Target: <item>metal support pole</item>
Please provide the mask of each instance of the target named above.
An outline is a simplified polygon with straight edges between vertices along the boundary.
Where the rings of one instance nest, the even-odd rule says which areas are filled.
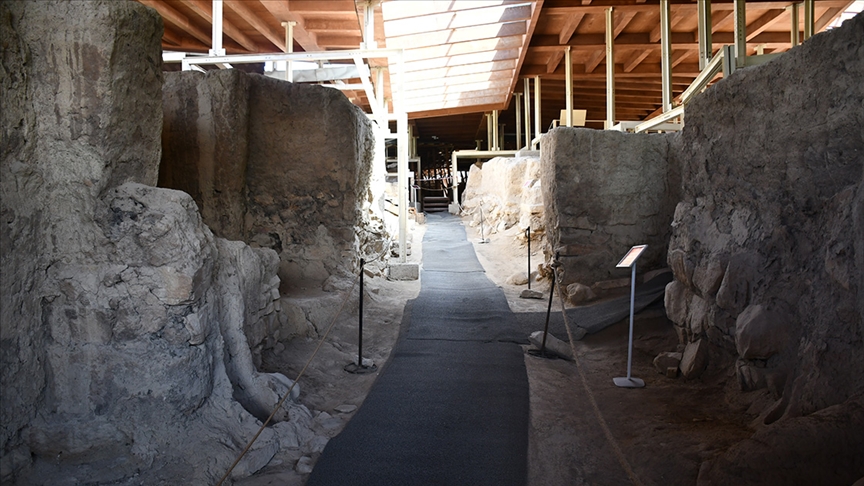
[[[225,56],[226,52],[223,46],[223,0],[212,0],[212,47],[209,51],[209,56]]]
[[[363,3],[364,21],[363,42],[361,45],[361,49],[377,49],[377,44],[374,38],[374,5],[372,1],[368,0]]]
[[[451,156],[452,178],[454,201],[458,208],[459,200],[459,190],[457,178],[458,172],[458,158],[456,152],[457,151],[453,151]],[[480,142],[478,139],[478,150]]]
[[[805,41],[812,37],[814,33],[815,24],[814,26],[815,19],[814,4],[814,0],[804,0],[803,4],[804,14],[804,27],[803,40]]]
[[[610,7],[605,10],[605,19],[606,63],[606,128],[610,129],[614,126],[615,114],[615,93],[614,70],[614,8]]]
[[[734,35],[735,57],[735,63],[736,68],[744,67],[747,54],[746,41],[746,11],[745,0],[735,0],[733,12],[734,18]]]
[[[408,144],[408,119],[405,105],[406,91],[405,86],[406,68],[403,53],[397,56],[398,73],[397,94],[395,98],[397,109],[397,175],[399,210],[399,235],[400,263],[407,263],[407,224]]]
[[[710,0],[697,0],[698,18],[699,54],[699,67],[700,71],[706,67],[712,58],[712,32],[711,9],[711,4]]]
[[[669,0],[660,0],[661,64],[662,92],[662,108],[664,113],[672,110],[671,57],[671,42],[670,9]]]
[[[799,45],[799,3],[794,3],[786,7],[790,14],[790,32],[791,36],[790,40],[792,48]]]
[[[522,124],[521,95],[520,93],[514,93],[515,101],[515,107],[516,129],[516,149],[518,150],[521,145],[522,135],[521,128]]]
[[[525,77],[523,81],[524,93],[524,114],[523,114],[525,121],[525,148],[531,150],[531,115],[530,92],[530,78]]]
[[[350,363],[343,368],[346,371],[353,374],[365,374],[377,371],[377,365],[373,364],[368,366],[363,363],[363,349],[362,345],[363,331],[363,306],[365,294],[364,287],[364,274],[365,260],[361,258],[360,261],[359,287],[358,332],[358,358],[356,363]]]
[[[498,123],[498,114],[499,116],[498,110],[492,110],[492,119],[493,123],[492,130],[492,134],[494,142],[493,149],[491,150],[500,150],[498,134],[499,130]]]
[[[613,381],[616,386],[628,388],[639,388],[644,387],[644,380],[637,378],[633,378],[631,373],[632,369],[632,356],[633,342],[634,320],[635,292],[636,266],[635,261],[632,265],[631,282],[630,318],[628,346],[627,374],[626,378],[614,378]]]
[[[486,120],[487,128],[487,150],[492,151],[494,146],[492,128],[492,118],[491,113],[484,114]]]
[[[284,26],[286,30],[286,53],[293,53],[293,28],[297,23],[293,21],[289,21],[287,22],[282,22],[282,26]],[[289,60],[286,63],[285,81],[293,82],[293,61]]]
[[[552,271],[552,279],[550,287],[550,292],[545,323],[541,345],[539,350],[529,349],[528,353],[534,356],[553,359],[557,357],[556,355],[550,353],[546,354],[545,347],[548,334],[548,330],[552,304],[557,276],[557,269],[560,265],[559,259],[559,255],[556,251],[555,259],[551,265]],[[562,301],[562,303],[562,313],[564,310]]]
[[[528,274],[527,272],[528,278],[528,289],[531,290],[531,235],[530,226],[526,229],[527,247],[527,252]]]
[[[363,314],[364,292],[364,272],[365,260],[361,258],[360,261],[359,288],[358,321],[358,361],[357,363],[358,367],[363,367],[362,355],[363,357],[362,348],[363,326]]]
[[[566,95],[565,106],[566,112],[564,121],[567,127],[572,127],[573,125],[572,113],[573,109],[573,86],[572,71],[571,48],[569,45],[565,47],[565,97]]]
[[[535,122],[535,138],[539,138],[542,132],[541,119],[541,90],[540,77],[535,75],[534,88],[534,100]]]

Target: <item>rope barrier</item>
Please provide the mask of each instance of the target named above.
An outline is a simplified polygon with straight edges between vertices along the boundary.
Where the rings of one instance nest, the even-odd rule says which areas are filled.
[[[588,384],[587,378],[578,357],[575,345],[573,334],[566,314],[564,297],[561,288],[560,284],[557,289],[563,318],[568,337],[571,350],[583,387],[588,397],[596,417],[600,425],[620,464],[631,481],[635,486],[644,486],[641,482],[632,469],[610,430],[605,420],[602,415],[592,391]],[[553,279],[557,279],[557,269],[553,266]]]
[[[252,446],[290,395],[295,386],[304,374],[325,341],[335,324],[337,319],[341,314],[346,304],[350,298],[364,268],[361,265],[360,272],[355,277],[350,288],[346,294],[337,312],[334,316],[313,352],[285,394],[278,402],[269,416],[243,450],[238,456],[227,471],[218,482],[215,486],[221,486]],[[385,249],[371,261],[366,263],[374,262],[382,258],[389,250],[390,245],[393,240],[389,239]]]

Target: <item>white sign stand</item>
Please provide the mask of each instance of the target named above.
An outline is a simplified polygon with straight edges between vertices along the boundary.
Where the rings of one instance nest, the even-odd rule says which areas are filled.
[[[632,247],[616,266],[618,268],[631,268],[631,284],[630,317],[627,369],[627,376],[613,378],[614,384],[619,387],[632,388],[640,388],[645,386],[643,379],[631,377],[632,361],[633,336],[634,322],[635,287],[636,273],[636,261],[641,255],[647,247],[647,245],[638,245]]]

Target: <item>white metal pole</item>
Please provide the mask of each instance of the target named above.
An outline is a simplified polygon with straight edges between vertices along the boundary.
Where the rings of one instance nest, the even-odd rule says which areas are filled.
[[[746,9],[745,0],[735,0],[733,9],[734,21],[735,66],[739,68],[743,67],[746,60],[747,53],[746,40]]]
[[[700,71],[705,68],[712,58],[712,39],[711,0],[697,0],[698,18],[699,57],[699,67]]]
[[[494,141],[492,150],[499,150],[498,128],[498,110],[492,110],[492,123],[493,121],[492,130],[492,137]]]
[[[569,45],[565,47],[565,89],[566,95],[565,106],[566,112],[564,121],[567,127],[572,127],[573,125],[572,115],[573,107],[573,85],[572,72],[571,49]]]
[[[606,95],[606,128],[610,129],[614,126],[615,114],[615,93],[614,70],[614,10],[612,6],[605,10],[606,33],[605,31],[606,49],[606,80],[607,84]]]
[[[210,56],[223,56],[227,54],[223,46],[223,0],[212,0],[212,48],[209,52]]]
[[[521,128],[522,124],[521,97],[521,93],[514,93],[515,101],[516,134],[516,149],[518,150],[520,147],[522,136]]]
[[[396,99],[398,108],[397,115],[397,175],[399,210],[399,234],[400,262],[404,264],[407,260],[407,197],[408,147],[408,121],[405,103],[405,80],[406,68],[404,62],[404,55],[400,53],[397,57],[398,71],[398,86]]]
[[[787,8],[790,13],[790,29],[791,39],[790,37],[791,46],[794,47],[799,44],[799,3],[793,3],[787,7]]]
[[[531,115],[530,92],[530,78],[525,77],[523,81],[524,91],[524,100],[523,98],[524,106],[525,130],[525,148],[529,150],[531,149]]]
[[[286,53],[293,53],[293,28],[296,22],[292,21],[282,22],[282,24],[286,30]],[[293,82],[293,61],[289,60],[286,63],[285,81]]]
[[[534,96],[535,122],[534,120],[535,128],[535,138],[539,138],[541,135],[541,91],[540,76],[535,76]]]
[[[661,49],[661,69],[662,91],[662,108],[664,113],[670,111],[672,107],[671,60],[671,42],[670,9],[669,0],[660,0]]]
[[[459,198],[459,189],[457,179],[458,171],[458,167],[457,156],[456,151],[453,151],[451,159],[453,192],[454,196],[454,203],[458,208]],[[478,147],[479,149],[479,142]]]

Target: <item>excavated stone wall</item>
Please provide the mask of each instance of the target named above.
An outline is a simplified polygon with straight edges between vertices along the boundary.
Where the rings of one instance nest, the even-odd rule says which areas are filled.
[[[502,233],[514,227],[521,230],[519,234],[524,236],[524,229],[530,227],[533,239],[542,237],[545,232],[540,184],[540,157],[530,156],[519,156],[515,157],[497,157],[478,165],[471,165],[463,198],[463,210],[471,215],[471,226],[481,225],[481,212],[486,235]]]
[[[4,484],[110,483],[115,484],[212,484],[223,474],[258,427],[259,422],[291,384],[287,377],[255,372],[243,325],[271,312],[278,260],[275,252],[217,238],[204,226],[192,197],[176,190],[155,188],[160,157],[161,109],[161,20],[155,12],[135,2],[99,1],[12,1],[0,3],[0,40],[2,44],[2,158],[0,162],[0,259],[3,273],[0,282],[0,377],[2,381],[0,481]],[[268,428],[234,473],[235,477],[247,475],[266,464],[280,446],[278,434]],[[292,405],[281,415],[306,413],[305,407]]]
[[[371,210],[372,196],[369,189],[374,143],[372,124],[365,115],[336,89],[289,83],[259,75],[230,70],[167,73],[163,92],[165,109],[160,185],[190,192],[200,206],[205,221],[218,236],[246,241],[252,245],[274,249],[280,256],[279,277],[290,286],[296,282],[322,283],[354,272],[361,257],[380,253],[386,244],[383,223]]]
[[[695,98],[687,108],[686,125],[675,153],[682,166],[682,199],[676,207],[668,259],[676,279],[667,287],[666,308],[688,350],[710,343],[736,357],[735,370],[742,391],[768,389],[777,401],[763,411],[756,435],[713,462],[702,466],[700,484],[731,484],[748,477],[748,484],[850,484],[864,475],[862,395],[864,391],[864,82],[864,16],[859,15],[839,28],[816,36],[766,65],[740,70]]]
[[[541,180],[548,238],[546,253],[548,261],[558,250],[563,255],[579,255],[562,259],[564,284],[578,283],[590,286],[600,281],[629,278],[629,270],[616,269],[615,265],[632,245],[647,244],[648,248],[636,265],[640,272],[665,266],[666,250],[670,235],[669,225],[678,198],[679,176],[677,165],[670,163],[669,155],[671,135],[628,134],[619,132],[560,127],[551,131],[541,139]]]

